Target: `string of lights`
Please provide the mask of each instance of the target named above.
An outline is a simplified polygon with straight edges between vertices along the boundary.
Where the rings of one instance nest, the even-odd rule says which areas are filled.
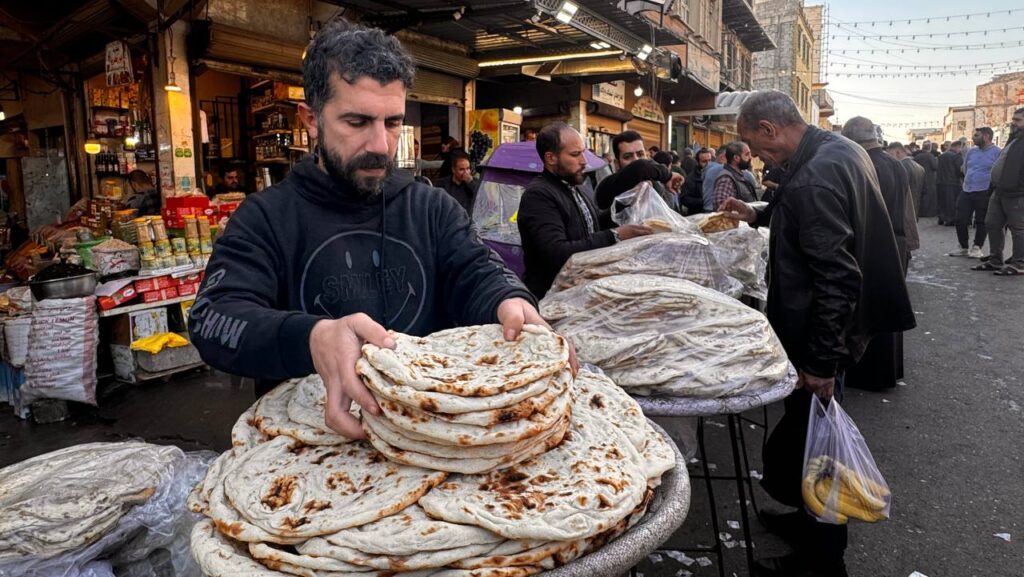
[[[981,35],[986,36],[993,34],[1024,31],[1024,26],[979,30],[933,33],[913,33],[891,34],[879,34],[875,35],[871,34],[831,34],[831,39],[837,39],[858,40],[862,39],[879,40],[893,39],[896,40],[910,40],[940,38],[952,38],[958,36],[966,36]]]
[[[987,50],[1005,48],[1019,47],[1024,46],[1024,40],[1013,41],[993,43],[975,44],[948,45],[932,46],[915,46],[884,48],[844,49],[832,50],[828,53],[834,55],[841,54],[894,54],[915,53],[937,51],[960,51]]]
[[[845,68],[864,69],[876,70],[879,69],[890,70],[894,69],[899,70],[924,70],[937,72],[971,70],[981,68],[992,68],[1015,67],[1024,66],[1024,59],[1018,59],[996,62],[948,65],[899,64],[874,63],[852,62],[832,62],[833,66],[837,66]]]
[[[907,19],[895,19],[867,21],[849,21],[845,22],[837,21],[830,22],[827,24],[833,26],[872,27],[887,25],[891,27],[895,24],[910,24],[922,22],[927,23],[965,19],[965,20],[996,17],[1006,15],[1011,15],[1024,12],[1024,8],[1000,10],[940,16],[926,17]]]

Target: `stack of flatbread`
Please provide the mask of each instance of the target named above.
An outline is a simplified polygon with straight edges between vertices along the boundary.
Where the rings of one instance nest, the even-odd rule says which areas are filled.
[[[744,292],[742,284],[730,276],[719,262],[711,244],[705,237],[696,234],[676,233],[666,233],[629,239],[604,248],[573,254],[556,277],[548,294],[553,294],[599,279],[621,274],[646,274],[688,280],[737,298]]]
[[[190,494],[189,508],[207,516],[192,532],[192,554],[209,577],[249,576],[260,577],[380,577],[397,573],[409,577],[524,577],[558,566],[603,546],[640,520],[663,474],[676,466],[674,448],[644,417],[637,403],[603,375],[583,371],[577,379],[552,382],[551,377],[565,370],[560,354],[546,349],[565,345],[530,327],[517,346],[506,344],[495,327],[472,327],[491,341],[472,341],[474,354],[509,355],[515,360],[487,362],[485,366],[504,367],[501,379],[454,379],[442,388],[463,390],[454,383],[467,383],[480,397],[413,389],[408,406],[444,393],[463,403],[498,396],[496,383],[519,374],[531,382],[545,382],[541,394],[554,387],[567,404],[564,429],[546,451],[503,469],[476,474],[458,474],[394,462],[365,441],[311,445],[266,426],[257,414],[266,397],[240,416],[232,432],[232,448],[213,463],[206,477]],[[320,380],[314,377],[281,385],[306,388],[314,405],[322,402],[324,394]],[[427,349],[433,345],[398,334],[394,359],[425,359],[407,348],[414,340]],[[430,363],[419,363],[404,375],[411,379],[441,373]],[[452,333],[440,333],[436,349],[453,354]],[[388,365],[382,356],[375,361],[395,375],[401,367]],[[474,413],[498,415],[498,406]],[[373,365],[364,357],[363,378]],[[442,367],[450,358],[437,356],[434,360]],[[454,377],[460,374],[456,364],[448,363]],[[552,366],[561,368],[542,377]]]
[[[745,223],[740,223],[737,227],[719,232],[708,233],[707,238],[711,243],[718,260],[729,275],[744,285],[744,295],[767,301],[767,266],[769,246],[767,228],[754,228]]]
[[[785,380],[790,367],[785,352],[764,315],[727,296],[689,281],[662,276],[624,274],[603,278],[547,297],[540,303],[540,312],[560,333],[572,338],[581,361],[591,363],[603,369],[617,384],[638,395],[666,395],[697,398],[723,398],[767,389]]]
[[[0,574],[11,574],[4,569],[15,564],[49,559],[94,543],[116,527],[121,519],[134,508],[148,502],[171,471],[185,456],[177,447],[160,446],[139,442],[81,444],[46,454],[0,469]]]
[[[357,369],[382,410],[379,416],[363,413],[363,428],[371,444],[394,462],[451,472],[471,474],[506,468],[546,452],[560,442],[569,428],[571,408],[571,374],[568,364],[569,350],[565,340],[544,327],[527,325],[516,341],[504,341],[500,324],[451,329],[422,338],[392,333],[397,346],[392,350],[365,344]]]

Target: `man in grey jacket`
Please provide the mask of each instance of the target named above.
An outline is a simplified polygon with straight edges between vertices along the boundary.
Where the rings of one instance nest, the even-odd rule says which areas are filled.
[[[992,183],[994,192],[988,208],[986,223],[988,229],[991,255],[985,266],[999,276],[1016,276],[1024,273],[1024,143],[1021,142],[1024,135],[1024,108],[1019,108],[1012,115],[1011,136],[992,169]],[[1009,228],[1013,244],[1012,257],[1004,262],[1003,255],[1005,242],[1004,229]]]

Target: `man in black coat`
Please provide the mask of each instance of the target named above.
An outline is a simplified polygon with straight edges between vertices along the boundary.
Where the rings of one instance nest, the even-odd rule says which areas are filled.
[[[842,134],[862,146],[867,152],[875,169],[880,190],[888,212],[903,265],[905,270],[909,263],[911,250],[919,248],[915,219],[908,219],[908,212],[912,211],[909,184],[906,173],[901,163],[884,152],[875,136],[874,125],[868,118],[855,117],[845,122]],[[872,339],[860,361],[847,371],[845,386],[877,391],[896,387],[896,381],[903,376],[903,337],[901,332],[879,334]]]
[[[452,163],[452,175],[438,180],[435,186],[444,190],[458,202],[471,218],[478,190],[479,184],[472,176],[469,155],[461,150],[454,150],[451,155]]]
[[[668,167],[647,158],[642,137],[637,131],[627,130],[613,138],[612,145],[617,167],[617,171],[600,182],[595,192],[597,207],[602,210],[610,209],[615,197],[635,187],[643,181],[650,181],[663,199],[672,199],[668,191],[677,192],[683,183],[683,176],[671,172]],[[673,204],[667,201],[670,207]]]
[[[557,274],[568,259],[575,253],[609,246],[620,240],[651,234],[649,227],[638,225],[624,225],[614,229],[606,211],[599,212],[589,198],[577,189],[583,183],[586,160],[584,155],[585,145],[580,133],[564,122],[556,122],[545,127],[538,133],[536,141],[537,150],[545,170],[527,186],[521,199],[517,219],[522,242],[525,268],[524,281],[530,291],[539,299],[545,295]]]
[[[919,214],[919,209],[925,185],[925,171],[923,167],[916,162],[903,145],[899,142],[891,142],[887,148],[888,152],[892,157],[900,162],[907,174],[911,192],[913,214],[915,223]]]
[[[938,161],[931,151],[932,143],[926,140],[922,145],[922,149],[914,154],[914,160],[925,169],[925,184],[919,209],[918,217],[933,217],[937,215],[939,210],[937,190],[937,179]]]
[[[799,547],[795,554],[760,561],[758,575],[786,577],[845,576],[846,526],[821,523],[805,512],[801,489],[804,449],[812,394],[827,400],[842,394],[842,372],[859,360],[873,335],[907,330],[916,325],[894,236],[871,162],[863,149],[841,136],[806,124],[792,99],[777,90],[753,92],[742,105],[737,124],[739,134],[757,156],[787,168],[773,204],[757,210],[737,198],[728,199],[722,209],[739,220],[771,228],[767,316],[799,374],[799,390],[785,400],[785,415],[774,429],[765,448],[763,485],[773,498],[798,510],[784,515],[764,515],[769,530],[787,534]]]
[[[697,163],[693,170],[687,174],[680,197],[680,204],[687,210],[687,214],[692,215],[703,212],[703,190],[704,172],[714,156],[714,150],[707,148],[702,148],[697,155]]]
[[[955,223],[955,214],[956,200],[962,188],[963,180],[963,157],[961,153],[962,143],[958,140],[949,144],[949,148],[940,154],[937,164],[937,186],[939,215],[938,224],[952,227]]]

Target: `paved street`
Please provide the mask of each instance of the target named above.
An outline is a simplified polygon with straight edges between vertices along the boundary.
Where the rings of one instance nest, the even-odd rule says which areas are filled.
[[[1016,577],[1024,575],[1024,472],[1020,445],[1024,435],[1024,370],[1023,279],[1000,278],[967,270],[974,261],[942,256],[956,245],[952,228],[922,226],[923,249],[912,262],[911,288],[920,327],[907,336],[907,385],[883,394],[849,391],[845,407],[859,424],[894,492],[893,520],[876,525],[855,524],[851,529],[851,546],[847,557],[851,575],[862,577],[906,577],[916,570],[929,577]],[[222,374],[202,373],[189,379],[123,389],[104,398],[100,410],[77,411],[72,421],[43,426],[17,421],[7,410],[0,414],[0,466],[75,443],[136,437],[190,448],[225,449],[232,421],[252,401],[251,387],[232,387]],[[669,542],[678,548],[711,543],[705,492],[695,481],[693,508],[683,530]],[[729,473],[730,464],[723,418],[708,425],[709,454],[718,474]],[[639,568],[647,576],[716,575],[718,567],[683,566],[673,559],[666,558]],[[717,482],[721,524],[735,542],[741,532],[727,527],[727,522],[740,520],[733,483]],[[764,533],[755,522],[755,554],[783,554],[787,549],[777,539]],[[736,545],[727,551],[727,575],[746,575],[742,548]],[[752,468],[760,470],[759,431],[746,429]],[[994,533],[1010,533],[1010,543],[996,537]],[[678,436],[684,427],[671,423]],[[691,558],[714,555],[689,553]],[[759,505],[766,497],[758,492]]]

